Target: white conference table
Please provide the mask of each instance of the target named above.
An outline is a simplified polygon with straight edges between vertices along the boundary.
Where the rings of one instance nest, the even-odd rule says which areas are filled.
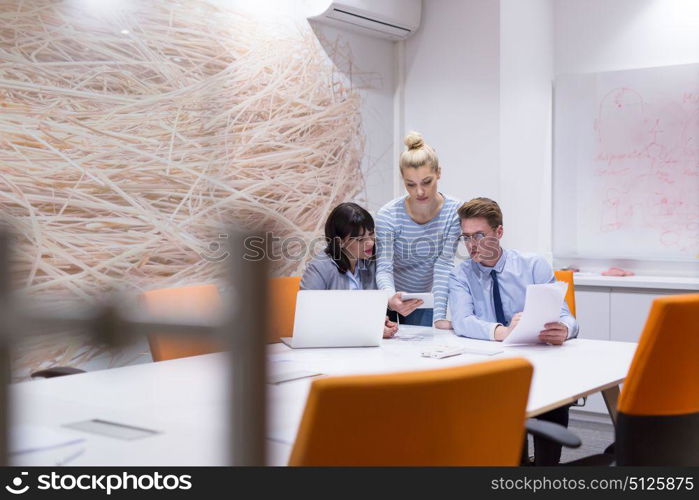
[[[64,435],[86,438],[68,465],[176,466],[181,465],[225,465],[227,461],[227,410],[228,354],[220,353],[14,384],[10,390],[13,422],[52,428]],[[439,360],[420,357],[422,351],[434,345],[494,346],[494,343],[460,338],[449,332],[437,331],[432,340],[383,340],[381,346],[373,348],[291,349],[282,344],[271,344],[268,349],[269,370],[273,372],[308,370],[328,375],[360,374],[432,369],[512,357],[525,357],[535,366],[527,408],[527,416],[534,416],[575,401],[583,396],[602,391],[614,406],[619,384],[625,378],[636,347],[635,343],[574,339],[561,346],[501,346],[505,352],[492,356],[465,354]],[[312,379],[307,378],[268,386],[268,464],[285,465],[294,441]],[[127,441],[64,428],[63,425],[92,419],[98,419],[155,430],[157,434],[133,441]],[[57,459],[55,453],[36,452],[11,457],[12,462],[19,465],[53,465]]]

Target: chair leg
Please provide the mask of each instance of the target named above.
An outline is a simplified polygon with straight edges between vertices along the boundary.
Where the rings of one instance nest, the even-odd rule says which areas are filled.
[[[533,463],[529,455],[528,436],[525,432],[524,440],[522,448],[520,466],[532,466]]]
[[[560,444],[541,438],[534,436],[534,447],[535,465],[540,466],[548,466],[559,465],[562,448]],[[556,423],[565,427],[568,427],[569,415],[569,406],[564,406],[535,417],[543,420]]]

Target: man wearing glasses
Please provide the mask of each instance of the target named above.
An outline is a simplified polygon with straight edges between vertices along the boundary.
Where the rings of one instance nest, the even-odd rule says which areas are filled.
[[[519,321],[525,302],[527,284],[555,283],[554,271],[543,257],[502,248],[499,243],[503,235],[503,219],[501,209],[495,201],[483,197],[473,199],[463,204],[458,211],[461,229],[461,239],[465,244],[471,258],[458,265],[451,273],[449,281],[449,302],[453,328],[457,335],[484,340],[502,341],[509,335]],[[578,335],[578,325],[564,301],[559,321],[546,324],[538,337],[543,342],[557,346]],[[553,443],[535,438],[535,465],[556,465],[560,459],[561,447]],[[536,417],[568,426],[568,406],[541,415]]]

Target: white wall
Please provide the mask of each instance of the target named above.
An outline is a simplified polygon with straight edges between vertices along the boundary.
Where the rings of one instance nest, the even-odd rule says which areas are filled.
[[[436,148],[443,171],[440,190],[464,200],[480,195],[499,198],[499,163],[500,159],[499,132],[499,2],[490,0],[423,0],[421,25],[417,33],[406,41],[405,54],[405,131],[416,130],[422,133],[429,144]]]
[[[556,0],[554,4],[555,48],[555,74],[598,72],[699,62],[699,2],[695,0]]]
[[[405,128],[422,131],[428,142],[437,148],[443,168],[442,190],[466,200],[476,196],[488,196],[501,203],[505,219],[505,246],[548,254],[550,250],[550,112],[553,57],[552,0],[501,0],[432,0],[423,3],[423,17],[420,30],[406,42]]]
[[[551,0],[501,0],[500,15],[500,194],[498,201],[503,211],[505,235],[503,239],[503,246],[545,255],[550,258],[551,245],[551,84],[553,73],[553,8]]]
[[[334,61],[336,67],[362,96],[361,112],[363,130],[365,137],[365,152],[362,163],[366,184],[366,201],[360,200],[373,213],[393,197],[393,177],[395,170],[393,159],[393,141],[394,137],[393,120],[394,107],[393,96],[395,83],[394,66],[396,49],[394,42],[316,23],[313,27],[314,31],[328,47],[328,53],[332,54],[332,45],[337,44],[344,47],[347,54],[351,54],[351,64],[343,57]]]

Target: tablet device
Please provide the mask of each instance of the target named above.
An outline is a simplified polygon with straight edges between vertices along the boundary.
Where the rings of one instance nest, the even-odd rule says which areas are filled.
[[[423,304],[417,308],[419,309],[429,309],[434,308],[434,298],[433,294],[429,292],[421,293],[417,293],[401,292],[401,300],[405,301],[406,300],[416,299],[423,300]]]

